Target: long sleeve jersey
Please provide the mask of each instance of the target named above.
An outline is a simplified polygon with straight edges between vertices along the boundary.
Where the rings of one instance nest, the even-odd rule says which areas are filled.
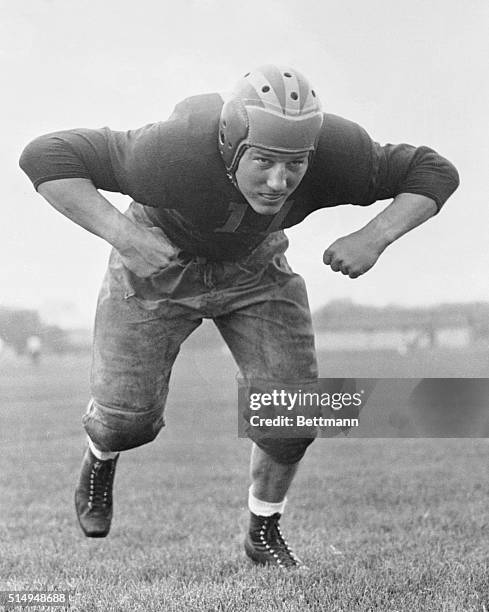
[[[131,131],[115,131],[108,128],[94,129],[74,129],[47,134],[32,141],[23,151],[19,163],[37,189],[43,182],[69,178],[87,178],[99,189],[125,194],[144,205],[151,220],[163,229],[172,242],[183,251],[216,260],[237,260],[252,251],[269,233],[296,225],[315,210],[348,204],[366,206],[378,200],[392,198],[401,193],[420,194],[433,199],[439,209],[458,186],[458,173],[450,162],[426,146],[416,147],[406,144],[382,146],[371,139],[365,130],[353,122],[332,114],[325,114],[316,151],[304,178],[279,212],[274,215],[261,215],[254,212],[228,176],[217,146],[218,123],[223,101],[219,94],[206,94],[189,98],[178,104],[169,120],[155,123]]]

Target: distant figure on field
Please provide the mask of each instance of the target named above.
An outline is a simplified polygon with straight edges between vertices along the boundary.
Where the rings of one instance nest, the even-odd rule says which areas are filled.
[[[36,335],[32,335],[27,338],[26,343],[27,352],[30,358],[31,362],[35,365],[39,365],[41,356],[42,344],[41,338]]]

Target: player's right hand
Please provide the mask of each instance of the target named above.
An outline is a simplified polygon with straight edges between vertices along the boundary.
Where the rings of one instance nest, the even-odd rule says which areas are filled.
[[[175,259],[178,254],[179,250],[169,243],[161,229],[156,227],[149,228],[136,226],[137,228],[126,243],[117,249],[125,266],[137,276],[141,278],[147,278],[159,272],[165,268]]]

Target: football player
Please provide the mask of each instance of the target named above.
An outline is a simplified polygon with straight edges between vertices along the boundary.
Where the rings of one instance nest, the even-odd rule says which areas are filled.
[[[459,183],[454,166],[428,146],[378,145],[359,125],[338,116],[323,113],[318,94],[304,76],[292,67],[266,65],[244,74],[226,101],[217,93],[194,96],[178,104],[170,119],[125,132],[102,129],[74,129],[41,136],[26,147],[19,162],[39,193],[61,213],[114,246],[99,298],[95,325],[90,403],[82,422],[89,438],[76,491],[76,510],[82,530],[88,537],[104,537],[109,531],[112,515],[112,486],[119,453],[152,441],[164,425],[163,415],[171,369],[182,342],[199,326],[203,318],[212,318],[236,360],[244,381],[298,383],[304,391],[315,386],[318,376],[310,312],[304,282],[289,266],[284,254],[289,244],[283,230],[298,224],[315,210],[350,204],[366,207],[377,200],[392,199],[390,204],[361,229],[338,239],[325,250],[322,260],[333,270],[355,279],[369,270],[392,242],[436,214]],[[303,565],[284,539],[279,524],[286,502],[286,494],[307,448],[315,436],[314,428],[295,438],[269,436],[258,428],[248,428],[253,444],[251,456],[250,521],[245,543],[246,554],[256,563],[294,569]],[[127,194],[134,200],[125,214],[120,213],[98,190]]]

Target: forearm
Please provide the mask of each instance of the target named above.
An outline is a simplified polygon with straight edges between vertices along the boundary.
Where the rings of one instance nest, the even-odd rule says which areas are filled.
[[[339,271],[348,276],[355,278],[363,274],[373,266],[387,246],[396,240],[401,236],[424,222],[436,213],[437,209],[435,201],[425,196],[403,193],[394,198],[393,202],[364,227],[351,234],[340,238],[327,248],[323,256],[324,264],[331,266],[332,271]]]
[[[38,191],[55,209],[80,226],[105,240],[118,250],[124,265],[138,276],[145,278],[160,271],[168,265],[177,254],[178,249],[168,243],[161,229],[156,227],[145,227],[132,222],[129,218],[122,214],[100,194],[89,179],[76,178],[47,181],[39,186]]]
[[[55,209],[75,223],[92,233],[102,238],[116,248],[121,249],[128,241],[128,237],[137,231],[137,226],[115,208],[105,197],[101,195],[90,180],[78,178],[49,181],[41,184],[38,191]]]
[[[430,198],[421,195],[406,193],[402,193],[395,197],[391,204],[370,221],[360,232],[364,233],[372,243],[381,252],[387,247],[403,235],[426,221],[434,215],[437,211],[436,203]]]

